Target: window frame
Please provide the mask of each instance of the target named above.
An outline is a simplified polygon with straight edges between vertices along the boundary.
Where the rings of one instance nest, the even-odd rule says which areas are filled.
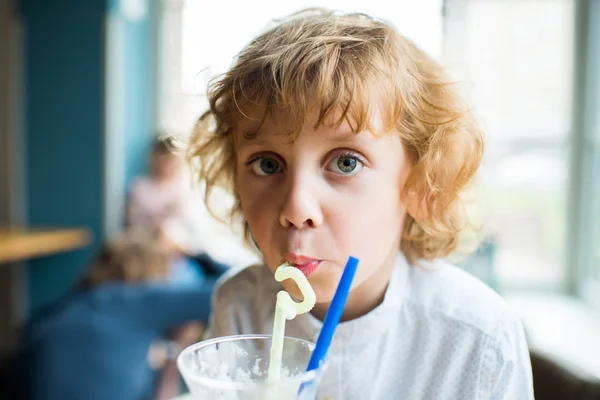
[[[567,266],[571,265],[568,293],[580,297],[585,301],[600,309],[600,265],[594,258],[600,256],[600,249],[597,248],[600,237],[600,227],[596,226],[595,204],[600,190],[600,179],[594,179],[594,157],[600,158],[600,118],[597,113],[600,108],[600,2],[589,0],[575,0],[575,44],[575,59],[572,114],[571,177],[569,220],[569,241],[567,251]]]

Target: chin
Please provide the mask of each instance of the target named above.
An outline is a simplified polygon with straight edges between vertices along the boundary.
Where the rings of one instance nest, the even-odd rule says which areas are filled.
[[[330,289],[328,288],[327,290],[319,291],[316,290],[316,303],[319,304],[330,304],[333,299],[335,291],[335,287]]]
[[[332,300],[338,285],[341,278],[341,272],[333,270],[323,271],[328,273],[316,274],[309,279],[309,281],[314,290],[317,297],[317,302],[322,303],[326,303]]]
[[[303,297],[301,292],[296,284],[291,282],[290,283],[284,282],[283,285],[284,288],[290,295],[295,301],[302,301]]]

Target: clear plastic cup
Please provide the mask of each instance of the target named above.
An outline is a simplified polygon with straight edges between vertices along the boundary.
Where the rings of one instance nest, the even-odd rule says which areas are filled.
[[[178,368],[194,399],[247,400],[316,400],[316,391],[325,365],[316,370],[305,372],[314,347],[313,343],[300,339],[284,337],[281,378],[275,383],[267,382],[271,341],[271,335],[239,335],[218,338],[197,343],[183,350],[177,361]]]

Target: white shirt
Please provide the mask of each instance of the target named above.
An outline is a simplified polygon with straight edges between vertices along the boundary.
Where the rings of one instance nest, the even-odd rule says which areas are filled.
[[[409,265],[403,256],[399,255],[382,304],[363,317],[342,323],[338,326],[328,354],[329,365],[319,387],[319,399],[351,400],[416,399],[480,400],[485,399],[528,400],[533,398],[531,367],[527,343],[521,323],[502,298],[473,276],[441,260],[421,262],[420,266]],[[277,292],[283,288],[265,266],[252,266],[239,271],[232,271],[222,279],[214,299],[212,321],[208,332],[211,337],[239,334],[271,334]],[[310,314],[303,314],[286,323],[286,335],[316,342],[322,323]]]

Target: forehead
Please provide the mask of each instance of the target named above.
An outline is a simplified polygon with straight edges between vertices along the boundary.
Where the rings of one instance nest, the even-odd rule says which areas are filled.
[[[311,137],[316,137],[328,141],[336,141],[353,140],[368,133],[375,135],[382,133],[385,129],[382,113],[375,109],[367,115],[367,123],[368,129],[356,130],[357,124],[350,118],[342,118],[342,111],[334,111],[320,121],[318,111],[310,112],[303,120],[286,112],[268,112],[261,115],[259,111],[241,116],[237,122],[234,132],[234,140],[236,147],[273,141],[291,143]]]

